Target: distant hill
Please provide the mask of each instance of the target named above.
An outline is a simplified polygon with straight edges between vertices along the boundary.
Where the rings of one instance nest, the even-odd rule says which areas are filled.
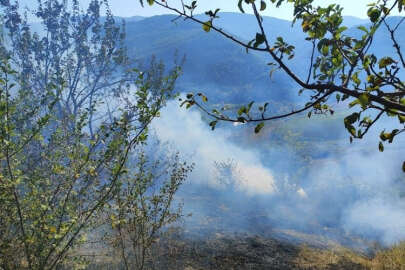
[[[274,72],[271,79],[269,74],[271,69],[267,64],[272,61],[269,55],[250,51],[248,55],[245,49],[213,31],[205,33],[199,24],[181,19],[173,21],[177,16],[170,15],[148,17],[136,16],[127,18],[115,17],[120,20],[124,19],[126,23],[128,53],[140,62],[147,63],[148,59],[153,55],[162,60],[168,65],[173,64],[176,58],[179,62],[185,55],[184,72],[178,82],[178,90],[186,92],[193,91],[200,91],[206,93],[212,102],[222,101],[226,103],[246,103],[252,100],[259,101],[272,101],[282,103],[287,103],[301,101],[297,94],[298,86],[281,71]],[[293,25],[290,21],[269,17],[264,17],[263,23],[270,40],[274,41],[278,36],[282,36],[286,41],[296,46],[296,57],[285,62],[300,76],[306,76],[311,52],[311,43],[306,41],[299,22]],[[256,20],[253,15],[226,12],[219,14],[220,18],[215,21],[216,25],[234,36],[246,41],[251,40],[258,30]],[[389,55],[395,55],[395,51],[389,39],[389,34],[383,25],[376,34],[371,51],[378,56]],[[359,37],[364,33],[356,28],[360,25],[368,25],[368,20],[352,17],[345,17],[344,24],[350,27],[346,33]],[[405,26],[401,25],[396,36],[399,45],[405,44]],[[387,20],[390,25],[396,25],[402,17],[391,17]],[[41,32],[42,27],[37,23],[33,23],[33,30]],[[206,15],[196,15],[202,19],[206,19]]]
[[[178,82],[178,89],[182,91],[201,91],[207,94],[212,101],[223,101],[227,103],[245,103],[251,100],[261,101],[290,102],[298,100],[297,94],[298,86],[294,83],[282,72],[275,72],[271,79],[269,73],[271,68],[266,64],[272,60],[265,54],[251,52],[247,55],[244,49],[214,32],[206,33],[202,30],[201,26],[188,20],[179,19],[172,22],[176,17],[172,15],[163,15],[140,19],[127,19],[127,42],[129,54],[142,62],[153,55],[167,63],[173,63],[174,59],[180,59],[185,55],[184,73]],[[296,57],[286,62],[298,75],[305,76],[311,51],[311,44],[306,41],[299,22],[293,25],[290,21],[268,17],[264,17],[264,26],[271,41],[281,35],[286,41],[296,46]],[[236,13],[219,13],[220,18],[215,21],[216,25],[235,36],[244,40],[251,40],[257,31],[257,25],[255,17],[251,15]],[[395,52],[389,42],[387,32],[384,27],[376,33],[373,52],[379,55],[386,53],[389,45],[390,54]],[[345,17],[345,23],[349,28],[348,33],[360,36],[362,32],[356,28],[362,24],[367,25],[368,20],[351,17]],[[405,29],[401,26],[397,35],[399,44],[405,44],[405,33],[401,34]],[[392,17],[388,20],[391,25],[398,21],[400,17]],[[196,15],[201,18],[206,18],[206,15]]]
[[[170,22],[176,16],[164,15],[148,18],[138,22],[127,22],[127,42],[129,53],[139,59],[144,60],[154,55],[168,63],[172,63],[176,53],[180,57],[185,55],[184,75],[180,79],[178,85],[182,91],[203,91],[213,100],[223,100],[227,102],[237,103],[253,100],[262,100],[271,99],[277,101],[284,101],[292,98],[290,89],[296,87],[283,73],[275,73],[272,81],[269,76],[269,67],[265,64],[271,61],[266,57],[252,53],[246,54],[244,49],[214,32],[205,33],[200,25],[181,20]]]
[[[369,22],[369,20],[367,19],[363,19],[352,16],[344,16],[344,24],[345,26],[350,28],[353,27],[360,25],[368,24]]]

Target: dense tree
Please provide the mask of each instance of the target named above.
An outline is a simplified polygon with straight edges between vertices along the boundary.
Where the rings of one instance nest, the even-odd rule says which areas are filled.
[[[269,63],[271,71],[280,70],[285,73],[299,86],[300,92],[307,91],[311,93],[307,104],[301,108],[281,115],[269,115],[268,103],[255,105],[253,101],[242,107],[235,113],[210,108],[204,104],[208,99],[202,94],[189,93],[184,103],[187,107],[196,106],[214,119],[209,125],[214,129],[218,121],[225,121],[245,123],[256,122],[255,133],[259,133],[266,121],[283,118],[307,111],[310,118],[312,114],[334,114],[332,105],[336,102],[347,102],[349,107],[356,109],[344,119],[344,125],[350,135],[350,142],[354,139],[362,139],[372,126],[385,116],[397,118],[397,127],[391,130],[384,129],[380,134],[379,150],[384,151],[384,142],[392,143],[395,137],[405,132],[405,84],[403,80],[405,65],[403,50],[397,40],[397,31],[405,19],[403,16],[393,24],[387,19],[394,9],[404,13],[405,0],[379,0],[365,6],[370,23],[357,28],[364,33],[359,37],[352,35],[343,24],[342,7],[333,2],[325,7],[315,6],[312,0],[239,0],[237,4],[241,13],[250,8],[256,19],[259,32],[252,34],[252,40],[246,41],[232,35],[215,24],[220,10],[214,8],[206,12],[207,20],[203,20],[193,14],[199,2],[147,0],[149,5],[157,4],[175,13],[179,16],[201,24],[205,32],[215,31],[250,51],[254,51],[269,55],[274,62]],[[306,36],[304,42],[309,42],[312,47],[312,54],[308,59],[306,76],[302,77],[289,67],[289,61],[301,52],[295,50],[294,44],[287,43],[283,37],[278,37],[274,43],[268,38],[269,29],[264,29],[262,13],[270,5],[278,6],[292,4],[295,10],[292,15],[293,23],[300,23]],[[373,43],[376,34],[381,28],[385,28],[392,43],[387,45],[386,55],[376,55],[373,51]],[[390,46],[394,47],[396,53],[390,53]],[[405,161],[402,167],[405,173]]]
[[[94,107],[106,102],[107,109],[111,107],[112,95],[122,95],[124,88],[137,77],[131,70],[133,64],[127,56],[124,44],[125,34],[125,24],[118,24],[109,9],[107,2],[92,0],[86,11],[82,11],[78,0],[68,1],[40,0],[37,7],[32,7],[27,12],[32,13],[37,23],[32,28],[26,18],[19,13],[19,2],[12,3],[7,0],[2,6],[4,13],[4,27],[7,33],[12,65],[19,70],[18,74],[19,80],[38,94],[49,84],[59,77],[64,79],[66,89],[57,104],[59,114],[66,113],[74,116],[78,115],[80,110],[86,108],[89,112],[90,117],[89,130],[93,133],[93,122],[103,115],[94,116]],[[103,8],[107,11],[102,14]],[[39,31],[33,31],[36,27]],[[103,113],[99,110],[99,114]]]
[[[39,6],[35,13],[42,25],[43,31],[38,33],[32,32],[32,26],[20,16],[17,3],[0,0],[0,7],[3,12],[4,40],[1,44],[0,75],[0,269],[55,269],[66,263],[70,268],[81,257],[75,248],[84,243],[87,235],[93,233],[107,207],[121,202],[126,205],[144,195],[144,189],[137,189],[131,193],[124,192],[131,187],[152,182],[151,178],[134,177],[140,156],[147,161],[147,156],[138,149],[146,146],[149,125],[154,118],[158,117],[167,100],[174,96],[174,86],[179,73],[179,66],[167,73],[163,64],[153,60],[149,69],[142,70],[131,68],[122,45],[124,30],[114,23],[114,18],[107,9],[106,17],[101,17],[102,2],[92,0],[86,13],[80,12],[77,1],[53,1],[39,1]],[[177,159],[169,164],[173,175],[163,186],[170,189],[161,189],[154,194],[162,198],[160,205],[171,207],[172,200],[167,200],[177,189],[189,171],[189,167]],[[152,221],[148,212],[143,216],[145,224]],[[114,110],[103,104],[103,100],[112,103]],[[164,216],[162,225],[155,230],[171,222]]]
[[[1,123],[0,148],[0,198],[1,202],[0,211],[1,234],[0,239],[0,263],[4,269],[53,269],[63,262],[71,248],[83,241],[97,215],[101,213],[107,202],[111,201],[129,172],[128,160],[136,147],[145,142],[147,135],[147,128],[152,119],[157,116],[167,93],[165,88],[160,97],[150,100],[144,99],[150,90],[139,83],[136,93],[138,108],[130,111],[137,113],[137,117],[128,122],[128,111],[124,111],[121,116],[111,123],[103,122],[92,138],[86,131],[89,121],[89,113],[83,112],[74,123],[73,131],[67,123],[72,123],[71,117],[61,118],[57,113],[56,104],[60,95],[55,96],[53,89],[62,94],[63,88],[50,88],[42,98],[38,98],[30,91],[15,84],[14,72],[9,64],[3,62],[0,83],[0,119]],[[136,197],[137,193],[131,195]]]

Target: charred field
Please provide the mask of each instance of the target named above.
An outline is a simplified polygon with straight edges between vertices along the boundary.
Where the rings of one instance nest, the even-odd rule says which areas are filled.
[[[319,236],[299,234],[293,231],[275,232],[274,237],[244,234],[228,234],[214,233],[202,236],[188,233],[179,228],[171,228],[155,241],[146,265],[147,269],[180,269],[184,270],[245,269],[294,269],[298,270],[311,269],[371,269],[403,269],[405,250],[404,244],[387,249],[375,246],[366,253],[348,248],[330,240],[319,239]],[[93,260],[86,269],[123,269],[122,262],[113,260],[101,256]]]

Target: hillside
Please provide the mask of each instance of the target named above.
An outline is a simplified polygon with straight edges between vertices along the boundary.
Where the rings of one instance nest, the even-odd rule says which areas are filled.
[[[265,102],[270,101],[286,104],[303,100],[297,94],[299,87],[290,78],[280,71],[274,72],[270,78],[270,68],[267,64],[272,61],[266,54],[252,52],[246,53],[245,49],[226,39],[213,31],[206,33],[202,30],[200,25],[190,21],[176,20],[174,15],[161,15],[150,17],[135,16],[126,18],[116,17],[117,21],[125,20],[127,33],[126,42],[128,49],[129,55],[142,64],[147,64],[150,57],[155,56],[169,66],[176,62],[181,64],[184,59],[183,74],[178,81],[177,87],[180,92],[200,91],[208,95],[211,101],[237,104],[250,102],[252,100]],[[296,47],[296,56],[287,63],[294,72],[301,76],[306,76],[306,69],[301,66],[307,64],[311,54],[311,44],[306,41],[299,22],[293,24],[289,21],[265,16],[263,24],[271,41],[281,36],[289,43]],[[255,16],[237,13],[224,12],[220,14],[220,18],[215,21],[216,25],[234,36],[246,41],[250,41],[258,30]],[[388,52],[395,55],[394,48],[385,48],[389,41],[389,34],[384,26],[377,33],[370,51],[380,57]],[[348,26],[348,34],[361,37],[362,32],[356,28],[359,24],[368,26],[368,21],[354,17],[345,17],[344,24]],[[396,36],[399,44],[405,44],[405,27],[401,25]],[[390,25],[396,25],[402,17],[391,17],[387,20]],[[34,31],[38,31],[42,28],[36,22],[33,26]],[[198,15],[199,19],[204,19],[206,15]]]
[[[254,54],[246,54],[243,49],[213,32],[205,33],[199,25],[186,21],[178,20],[174,23],[170,21],[176,17],[167,15],[168,16],[156,16],[137,22],[127,24],[127,41],[129,53],[142,61],[153,55],[167,63],[173,63],[176,53],[180,60],[184,54],[186,58],[183,70],[183,75],[178,82],[178,86],[181,91],[201,91],[206,93],[212,101],[219,100],[232,103],[239,103],[254,99],[263,101],[264,100],[287,101],[294,97],[288,90],[295,86],[281,73],[274,74],[273,80],[270,80],[267,59]]]
[[[173,21],[176,17],[172,15],[160,15],[139,20],[127,19],[127,43],[129,54],[134,57],[140,62],[145,62],[153,55],[169,64],[175,61],[180,62],[184,55],[185,59],[183,74],[178,82],[178,90],[186,92],[193,91],[202,91],[214,102],[220,100],[226,103],[247,103],[252,100],[261,101],[272,101],[286,103],[301,100],[297,96],[298,86],[294,83],[282,72],[274,72],[271,79],[269,75],[271,68],[267,65],[271,60],[267,55],[253,52],[247,54],[243,48],[226,39],[213,31],[205,33],[198,24],[180,19]],[[274,41],[278,36],[282,36],[286,41],[296,46],[296,57],[287,63],[298,75],[305,76],[311,52],[311,43],[306,41],[299,22],[294,25],[289,21],[264,16],[264,26],[270,39]],[[227,32],[243,40],[251,40],[257,31],[257,24],[253,15],[234,13],[220,13],[220,18],[214,23]],[[389,42],[389,35],[383,26],[377,33],[371,51],[381,56],[387,50],[386,46]],[[362,24],[367,25],[367,21],[353,17],[347,17],[348,33],[361,37],[361,31],[357,29],[357,25]],[[398,30],[398,39],[399,45],[405,43],[405,27],[401,26]],[[393,26],[399,19],[399,17],[392,17],[387,21]],[[206,15],[197,15],[203,19]]]
[[[400,269],[404,265],[405,245],[401,244],[389,249],[376,251],[372,255],[353,251],[329,241],[328,246],[300,245],[290,243],[272,238],[266,238],[253,235],[238,235],[226,236],[219,233],[202,238],[190,238],[185,236],[182,231],[177,228],[172,228],[157,240],[152,250],[153,258],[145,261],[146,268],[160,270],[172,269],[187,270],[206,270],[210,269],[221,270],[227,270],[231,269],[240,270],[248,269],[257,270],[269,269],[280,270],[338,270],[342,269],[359,270],[369,270]],[[100,255],[85,269],[92,270],[122,269],[122,263],[117,260],[111,260]]]

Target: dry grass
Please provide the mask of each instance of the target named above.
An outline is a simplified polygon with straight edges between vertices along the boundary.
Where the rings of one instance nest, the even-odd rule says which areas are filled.
[[[402,243],[387,249],[378,251],[371,259],[346,248],[340,247],[324,250],[315,249],[306,246],[302,246],[298,255],[294,262],[298,266],[303,269],[359,269],[382,270],[405,270],[405,242]]]
[[[405,242],[388,249],[376,252],[374,256],[368,257],[352,250],[338,245],[331,245],[327,247],[317,248],[313,246],[292,244],[273,239],[254,236],[231,236],[216,234],[204,239],[186,239],[181,236],[162,238],[154,245],[147,269],[159,270],[174,269],[178,270],[224,270],[232,269],[237,270],[252,269],[289,269],[304,270],[308,269],[321,270],[337,270],[341,269],[358,270],[383,270],[387,269],[398,270],[405,270]],[[115,262],[98,260],[93,262],[92,266],[86,269],[120,269],[119,256],[114,256]]]
[[[394,246],[389,249],[378,252],[375,256],[372,261],[372,269],[379,270],[392,269],[405,270],[405,242],[403,242],[399,244]]]
[[[360,254],[354,252],[348,249],[341,247],[337,247],[330,249],[326,249],[322,250],[308,247],[306,246],[302,246],[299,253],[294,262],[301,269],[371,269],[371,263],[369,258]]]

